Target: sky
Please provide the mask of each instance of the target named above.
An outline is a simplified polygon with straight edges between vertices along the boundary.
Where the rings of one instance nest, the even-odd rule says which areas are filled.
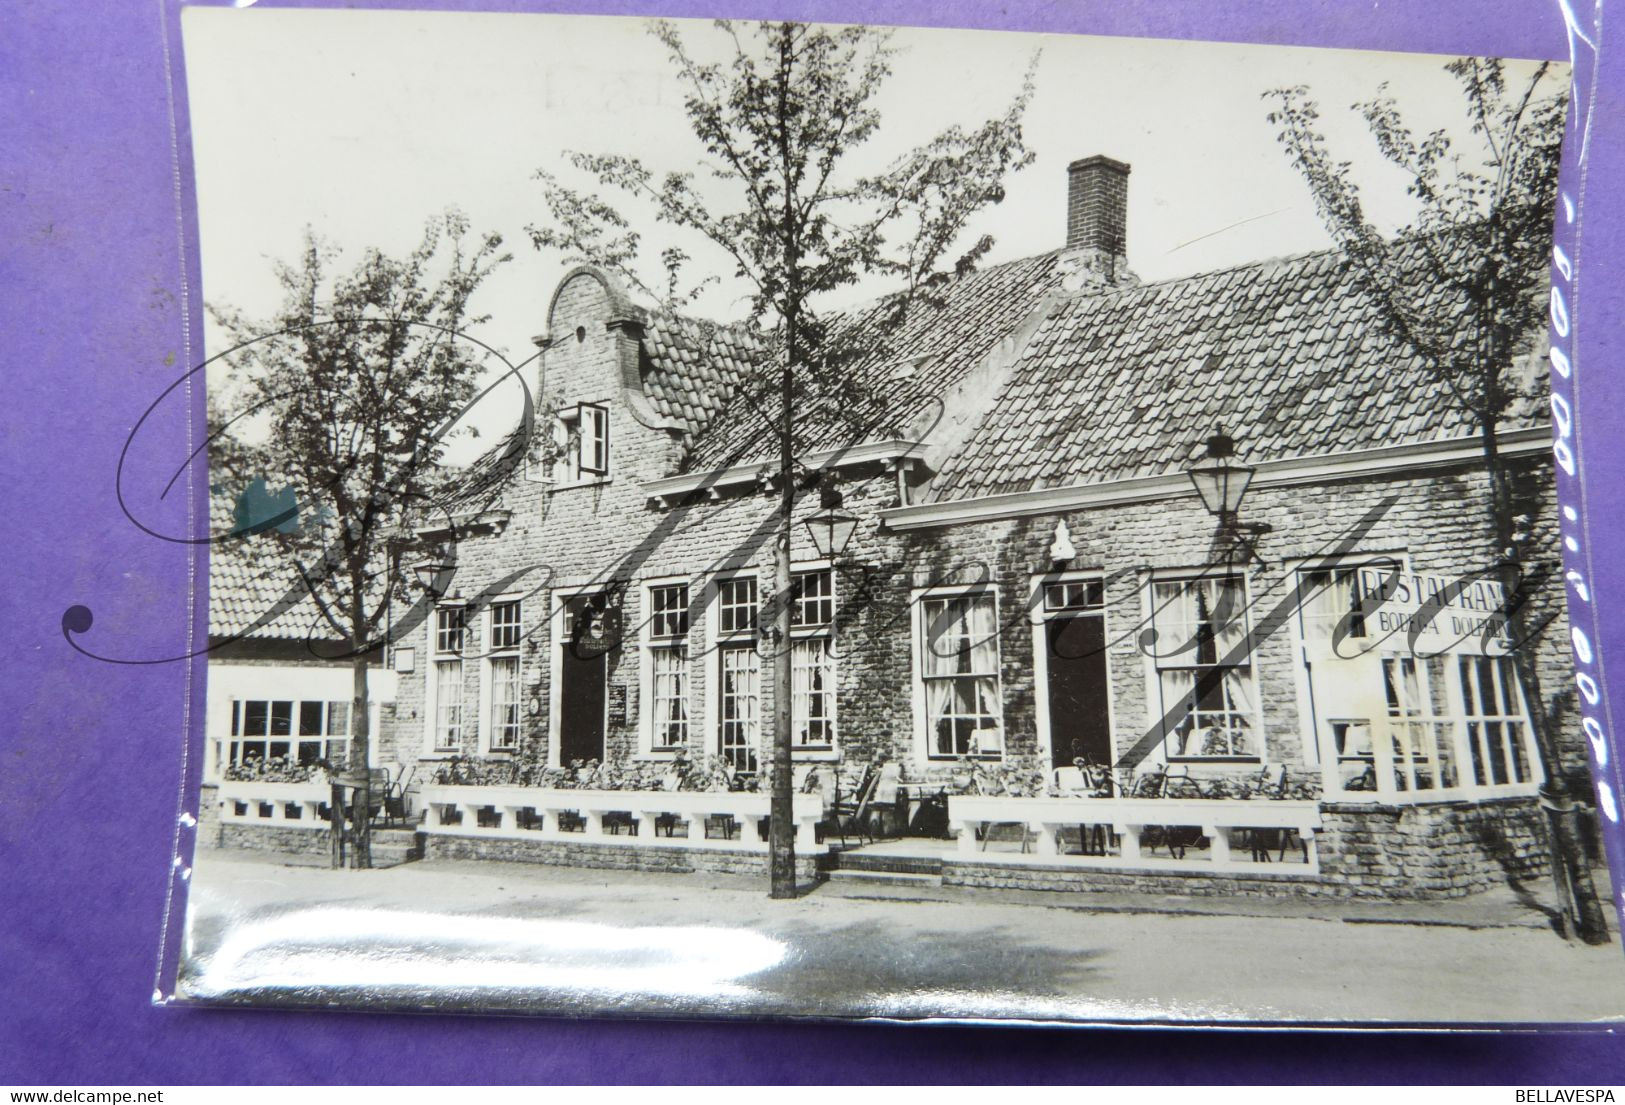
[[[498,231],[515,257],[481,288],[474,307],[492,318],[475,333],[516,362],[530,356],[565,258],[534,249],[524,228],[547,217],[535,171],[545,168],[575,184],[565,152],[634,154],[658,172],[697,169],[702,152],[689,131],[670,63],[642,20],[619,17],[187,7],[181,16],[196,170],[204,300],[262,317],[281,300],[271,261],[296,257],[307,224],[357,259],[366,246],[402,254],[418,242],[427,217],[456,206],[479,232]],[[873,171],[952,124],[971,128],[1007,106],[1035,49],[1042,52],[1023,132],[1036,160],[1010,179],[1005,202],[980,214],[964,241],[989,233],[997,241],[985,264],[1029,256],[1063,245],[1067,163],[1102,153],[1131,164],[1127,237],[1128,266],[1144,281],[1163,280],[1330,246],[1306,187],[1281,150],[1262,93],[1303,83],[1321,104],[1325,134],[1337,155],[1353,162],[1374,222],[1391,231],[1410,218],[1403,177],[1382,161],[1362,121],[1347,107],[1387,85],[1418,132],[1444,126],[1465,137],[1460,96],[1441,56],[943,29],[899,29],[892,42],[903,50],[879,101],[883,122],[876,139],[851,153],[858,171]],[[452,444],[447,460],[466,461],[512,424],[520,393],[499,387],[468,419],[485,436]],[[724,282],[699,303],[699,312],[726,321],[744,313],[743,288]],[[676,21],[687,44],[703,57],[721,57],[722,42],[707,22]],[[686,241],[701,270],[732,271],[720,257]],[[642,228],[655,251],[668,242],[656,227]],[[865,285],[850,292],[858,300],[885,290]],[[1536,62],[1508,62],[1526,80]]]

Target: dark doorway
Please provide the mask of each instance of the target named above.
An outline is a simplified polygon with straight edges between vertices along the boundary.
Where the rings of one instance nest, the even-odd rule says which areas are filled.
[[[1053,766],[1070,766],[1079,756],[1102,766],[1111,765],[1112,753],[1108,708],[1108,686],[1104,618],[1101,613],[1052,616],[1045,623],[1049,721]]]
[[[593,633],[594,619],[603,619],[601,599],[596,609],[591,595],[567,598],[560,651],[559,722],[560,765],[568,766],[574,761],[603,760],[605,753],[605,726],[608,650],[603,648],[602,633]]]

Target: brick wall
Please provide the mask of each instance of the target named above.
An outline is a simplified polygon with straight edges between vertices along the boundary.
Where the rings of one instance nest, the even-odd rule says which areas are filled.
[[[219,839],[221,847],[253,851],[294,854],[328,855],[332,846],[329,832],[320,830],[225,823],[220,825]]]
[[[706,708],[717,663],[702,602],[705,584],[722,568],[757,573],[764,604],[770,600],[774,495],[731,492],[720,499],[663,510],[649,506],[640,484],[678,470],[683,442],[636,403],[637,326],[614,321],[620,308],[596,277],[579,273],[561,287],[547,325],[552,339],[543,356],[541,391],[550,403],[605,402],[612,411],[612,473],[607,479],[571,486],[520,481],[503,498],[511,517],[502,533],[469,538],[459,548],[456,594],[475,606],[464,670],[465,751],[481,754],[482,596],[497,592],[522,598],[527,641],[521,652],[525,733],[516,760],[555,762],[549,719],[556,713],[553,662],[562,635],[545,623],[556,591],[623,582],[626,646],[610,654],[607,680],[626,697],[626,722],[609,725],[605,742],[611,756],[649,756],[640,743],[642,580],[689,579],[694,604],[689,637],[689,749],[715,753],[719,740]],[[904,758],[926,772],[947,773],[952,763],[928,763],[914,708],[912,590],[932,584],[989,580],[999,596],[1000,668],[1007,759],[1049,764],[1039,725],[1030,611],[1033,575],[1051,569],[1048,551],[1058,519],[1055,515],[900,534],[879,532],[877,511],[898,504],[895,478],[877,469],[853,474],[844,484],[845,506],[863,520],[836,577],[841,616],[836,643],[839,741],[847,759]],[[1352,550],[1360,554],[1404,554],[1418,572],[1452,573],[1479,569],[1488,540],[1482,475],[1468,469],[1255,490],[1247,498],[1243,520],[1272,527],[1257,543],[1264,562],[1245,569],[1255,622],[1281,604],[1293,585],[1288,562],[1329,552],[1364,515],[1375,519]],[[1101,571],[1105,580],[1111,722],[1117,757],[1138,745],[1161,714],[1140,642],[1148,572],[1202,569],[1211,559],[1215,522],[1192,496],[1159,503],[1076,511],[1065,516],[1077,554],[1070,566]],[[1253,658],[1265,759],[1287,764],[1296,779],[1318,779],[1319,767],[1300,709],[1300,658],[1285,625],[1265,639]],[[433,671],[426,626],[401,645],[417,647],[417,671],[400,679],[394,717],[384,720],[379,762],[419,760],[422,780],[445,758],[425,753],[425,677]],[[1583,777],[1583,741],[1573,709],[1562,592],[1553,585],[1536,605],[1556,618],[1539,647],[1545,697],[1562,712],[1564,759]],[[1524,482],[1539,486],[1535,547],[1555,558],[1557,527],[1547,458],[1525,461]],[[764,733],[772,715],[771,660],[764,646],[759,711]],[[802,522],[818,505],[807,495],[796,522],[797,549],[812,555]],[[1193,774],[1256,773],[1257,764],[1197,765]],[[1338,869],[1352,877],[1394,878],[1351,862]],[[1357,836],[1328,833],[1328,861]],[[1143,763],[1162,757],[1160,741],[1151,740]],[[1483,864],[1463,859],[1470,882]]]
[[[207,847],[215,847],[220,845],[222,837],[222,823],[220,817],[218,794],[218,784],[205,782],[200,788],[200,802],[196,832],[199,845]]]
[[[1129,166],[1098,156],[1072,162],[1068,168],[1069,185],[1066,245],[1069,249],[1086,248],[1120,256],[1125,253],[1126,211]]]
[[[547,865],[648,872],[732,874],[764,877],[768,871],[766,853],[741,850],[635,847],[573,842],[486,839],[430,834],[425,845],[426,859],[496,860]],[[796,881],[809,882],[818,877],[816,856],[797,856]]]
[[[1506,883],[1537,878],[1549,870],[1545,831],[1537,801],[1512,798],[1476,804],[1454,803],[1409,806],[1341,805],[1327,807],[1320,839],[1323,873],[1353,896],[1457,897]]]

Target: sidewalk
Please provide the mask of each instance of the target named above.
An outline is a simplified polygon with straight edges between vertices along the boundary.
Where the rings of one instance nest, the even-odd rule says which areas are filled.
[[[215,1000],[553,1012],[929,1017],[945,1015],[1067,1020],[1509,1022],[1585,1022],[1625,1016],[1625,962],[1617,943],[1594,949],[1564,941],[1501,902],[1443,910],[1417,905],[1414,918],[1364,905],[1307,916],[1319,903],[1220,900],[1167,902],[1078,901],[1081,895],[941,890],[926,896],[901,888],[823,886],[796,901],[771,901],[755,880],[697,875],[638,874],[499,863],[425,862],[366,872],[340,871],[224,852],[205,852],[194,873],[187,987],[192,996]]]

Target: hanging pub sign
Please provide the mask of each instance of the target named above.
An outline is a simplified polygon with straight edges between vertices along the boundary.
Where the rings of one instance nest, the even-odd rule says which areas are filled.
[[[1406,651],[1419,655],[1459,654],[1499,656],[1510,652],[1504,588],[1500,582],[1470,575],[1450,576],[1419,573],[1380,567],[1365,567],[1358,570],[1360,604],[1365,638],[1377,649]]]
[[[572,627],[572,649],[577,658],[588,659],[608,652],[620,646],[622,635],[622,605],[619,591],[596,594],[585,600],[575,612]]]

